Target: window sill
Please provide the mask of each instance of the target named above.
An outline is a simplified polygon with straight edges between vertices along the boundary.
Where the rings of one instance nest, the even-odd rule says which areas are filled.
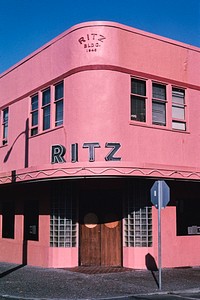
[[[168,131],[173,132],[186,134],[190,134],[190,132],[186,130],[187,131],[176,129],[168,128],[167,126],[157,125],[150,125],[144,122],[132,121],[131,119],[129,122],[129,125],[137,126],[142,127],[153,129]]]
[[[8,143],[5,144],[3,145],[4,144],[0,145],[0,148],[3,148],[8,146]]]
[[[34,135],[29,137],[30,139],[41,136],[42,135],[47,134],[53,131],[60,129],[64,127],[65,126],[61,125],[47,130],[45,130]]]

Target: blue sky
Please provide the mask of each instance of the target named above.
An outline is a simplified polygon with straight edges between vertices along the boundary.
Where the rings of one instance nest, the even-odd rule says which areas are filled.
[[[103,21],[114,21],[143,30],[171,38],[189,44],[200,47],[200,0],[102,0],[38,0],[0,0],[0,74],[4,71],[58,35],[72,26],[81,22],[98,20]]]

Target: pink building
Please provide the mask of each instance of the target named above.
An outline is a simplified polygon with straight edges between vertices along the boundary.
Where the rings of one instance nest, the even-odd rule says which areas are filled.
[[[158,258],[157,247],[157,210],[151,203],[150,190],[155,180],[164,180],[170,188],[170,202],[162,212],[162,267],[196,266],[200,265],[200,134],[200,49],[195,47],[115,23],[105,22],[90,22],[74,26],[5,72],[0,75],[0,193],[0,261],[49,267],[71,267],[80,265],[121,266],[136,268],[147,268],[149,256],[157,262]]]

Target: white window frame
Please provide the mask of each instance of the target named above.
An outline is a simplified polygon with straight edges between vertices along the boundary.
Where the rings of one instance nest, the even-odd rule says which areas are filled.
[[[185,101],[185,89],[180,88],[176,87],[172,87],[172,128],[173,130],[177,130],[186,131],[186,122],[185,117],[186,112],[185,110],[186,106]]]

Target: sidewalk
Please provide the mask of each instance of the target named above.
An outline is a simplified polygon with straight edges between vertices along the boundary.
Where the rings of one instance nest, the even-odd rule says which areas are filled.
[[[123,272],[107,273],[87,274],[67,269],[50,269],[26,266],[4,263],[0,263],[0,299],[92,299],[124,297],[128,297],[132,295],[141,294],[154,293],[158,292],[157,279],[158,281],[158,272],[152,272],[144,270],[124,270]],[[184,290],[200,289],[200,268],[182,268],[178,269],[162,269],[162,292],[168,291],[169,292]]]

